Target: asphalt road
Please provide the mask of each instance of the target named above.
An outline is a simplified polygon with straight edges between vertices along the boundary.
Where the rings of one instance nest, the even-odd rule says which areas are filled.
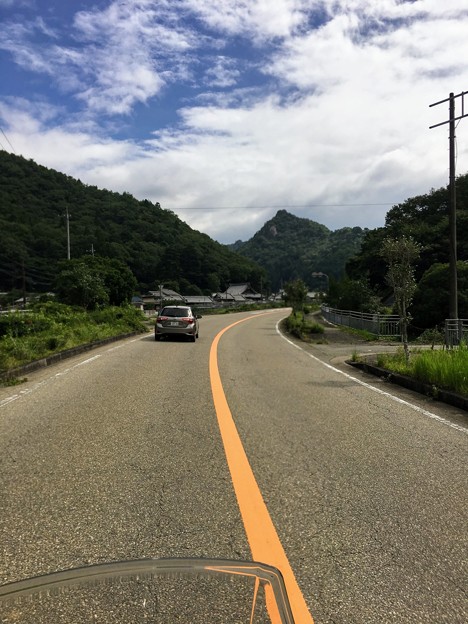
[[[222,445],[208,369],[211,345],[218,332],[238,320],[249,318],[224,332],[218,347],[218,365],[224,392],[257,483],[306,602],[317,624],[411,623],[464,623],[468,621],[467,572],[467,475],[468,419],[458,411],[368,377],[342,363],[345,356],[368,346],[329,344],[306,345],[283,338],[276,327],[285,310],[266,314],[240,314],[202,318],[198,343],[178,341],[155,342],[150,334],[114,344],[30,374],[27,382],[16,387],[0,388],[0,583],[80,565],[140,557],[202,557],[251,558],[251,551]]]

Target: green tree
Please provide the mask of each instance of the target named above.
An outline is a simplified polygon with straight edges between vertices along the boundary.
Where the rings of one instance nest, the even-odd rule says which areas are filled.
[[[327,302],[332,307],[343,310],[349,310],[368,313],[379,312],[381,307],[381,300],[370,287],[366,279],[352,279],[346,277],[339,281],[331,279],[329,291],[327,295]]]
[[[56,282],[57,295],[62,302],[83,307],[87,309],[92,309],[110,304],[118,306],[131,300],[136,286],[136,280],[129,268],[122,261],[96,256],[84,256],[80,258],[62,262]]]
[[[381,288],[385,284],[386,264],[380,253],[383,239],[389,235],[385,228],[378,228],[376,229],[367,231],[362,242],[360,251],[346,262],[345,267],[346,275],[352,280],[359,282],[366,281],[371,288]]]
[[[91,258],[87,256],[87,263],[92,267],[103,277],[105,287],[108,293],[110,305],[120,306],[125,303],[129,303],[135,292],[137,282],[135,277],[130,269],[125,263],[113,258],[103,258],[96,256]]]
[[[449,318],[449,263],[436,263],[426,271],[418,284],[414,297],[412,308],[413,320],[416,327],[422,329],[433,328],[437,326],[442,327],[446,318]],[[460,261],[457,263],[458,283],[458,305],[460,318],[468,318],[468,263]]]
[[[385,295],[387,288],[385,263],[381,253],[384,238],[400,239],[402,236],[411,237],[421,245],[421,252],[415,267],[415,280],[420,280],[423,275],[432,265],[449,262],[449,235],[448,212],[449,194],[448,187],[432,189],[429,193],[410,198],[392,208],[386,215],[385,227],[368,231],[364,238],[360,252],[346,263],[346,272],[352,279],[359,279],[363,276],[367,277],[371,286],[377,288],[381,295]],[[456,178],[457,210],[457,251],[459,260],[468,260],[468,173]]]
[[[60,301],[69,305],[74,305],[82,307],[85,309],[93,309],[109,304],[109,296],[104,284],[103,278],[98,274],[83,261],[75,259],[62,263],[55,285],[55,290]]]
[[[400,319],[400,324],[406,362],[409,363],[408,327],[411,320],[409,310],[416,288],[416,283],[414,275],[414,266],[420,255],[421,246],[410,237],[403,236],[398,239],[385,238],[381,253],[388,265],[387,282],[393,289],[395,301],[395,306]]]
[[[206,283],[205,294],[211,295],[212,294],[220,291],[220,279],[218,273],[209,273],[206,277]]]
[[[284,288],[287,303],[292,306],[294,315],[298,312],[303,310],[305,303],[308,290],[304,282],[300,279],[296,279],[287,283]]]

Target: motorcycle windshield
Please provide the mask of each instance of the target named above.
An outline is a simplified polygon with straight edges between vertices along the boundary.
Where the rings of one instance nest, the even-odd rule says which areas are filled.
[[[49,624],[53,622],[65,622],[69,624],[138,624],[142,623],[161,624],[185,623],[192,624],[294,624],[282,575],[276,568],[256,562],[209,559],[147,559],[96,565],[54,573],[0,586],[0,605],[2,609],[2,624]]]

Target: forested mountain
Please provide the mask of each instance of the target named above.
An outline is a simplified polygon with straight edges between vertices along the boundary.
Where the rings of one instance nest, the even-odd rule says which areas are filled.
[[[281,209],[247,242],[239,241],[230,246],[241,254],[255,261],[267,270],[273,290],[277,290],[281,285],[295,278],[300,278],[311,288],[324,287],[323,279],[312,275],[314,273],[323,273],[330,277],[339,278],[343,276],[346,262],[360,250],[362,240],[366,231],[358,227],[350,227],[332,231],[325,226],[311,220],[297,217]]]
[[[91,253],[123,261],[131,270],[137,279],[140,291],[151,289],[162,283],[185,294],[210,293],[226,288],[229,283],[249,281],[256,289],[267,282],[266,272],[245,257],[214,241],[206,235],[192,229],[173,213],[147,201],[139,201],[127,193],[120,194],[88,186],[73,178],[4,151],[0,151],[0,291],[9,291],[25,287],[28,292],[45,292],[53,288],[58,262],[67,258],[67,226],[65,214],[69,212],[71,257],[76,258]]]
[[[59,263],[67,258],[67,210],[70,216],[71,258],[78,258],[91,253],[125,263],[137,277],[139,291],[156,288],[160,282],[185,294],[209,293],[225,289],[229,283],[249,281],[256,290],[276,290],[291,279],[300,278],[311,288],[324,287],[323,278],[312,275],[317,272],[338,280],[345,275],[347,279],[366,283],[375,294],[384,297],[390,293],[385,278],[387,268],[381,255],[382,243],[385,237],[412,236],[423,248],[416,270],[416,279],[419,284],[411,311],[418,327],[434,326],[448,317],[448,265],[449,259],[448,188],[441,188],[409,199],[388,211],[384,227],[370,230],[354,227],[331,231],[325,226],[281,210],[248,241],[225,246],[192,229],[173,213],[147,201],[139,201],[127,193],[121,194],[99,189],[20,157],[0,151],[0,291],[44,292],[53,289]],[[457,178],[457,218],[459,273],[459,317],[468,319],[468,173]]]

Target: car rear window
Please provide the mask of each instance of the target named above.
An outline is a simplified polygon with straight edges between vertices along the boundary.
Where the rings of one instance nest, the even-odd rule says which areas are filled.
[[[162,310],[161,315],[161,316],[178,317],[186,317],[191,316],[191,313],[189,308],[173,308],[167,307]]]

